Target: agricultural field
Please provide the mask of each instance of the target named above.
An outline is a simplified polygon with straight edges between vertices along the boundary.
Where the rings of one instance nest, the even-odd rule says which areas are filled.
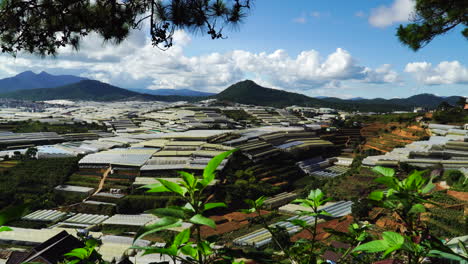
[[[404,146],[415,141],[421,140],[429,136],[429,132],[427,130],[416,124],[410,125],[403,123],[394,122],[386,123],[377,122],[366,124],[361,130],[361,135],[366,139],[362,150],[373,149],[382,152],[389,152],[395,148]]]

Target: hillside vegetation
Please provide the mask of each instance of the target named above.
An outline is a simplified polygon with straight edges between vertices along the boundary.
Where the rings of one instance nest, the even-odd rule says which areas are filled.
[[[444,98],[429,94],[416,95],[405,99],[384,99],[380,98],[374,99],[368,99],[348,100],[328,97],[319,99],[306,96],[306,95],[268,88],[263,87],[250,80],[245,80],[232,85],[214,97],[219,100],[227,101],[244,104],[279,107],[284,107],[293,105],[315,107],[327,107],[352,111],[372,111],[376,112],[407,111],[413,110],[413,107],[420,106],[431,108],[436,108],[441,102],[447,102],[450,104],[456,104],[461,97],[456,96]]]

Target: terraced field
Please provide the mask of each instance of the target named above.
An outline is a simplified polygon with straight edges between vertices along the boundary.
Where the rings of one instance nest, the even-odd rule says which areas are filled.
[[[429,136],[428,132],[423,128],[417,125],[413,125],[409,126],[404,123],[393,122],[389,123],[372,123],[367,125],[361,129],[361,135],[366,138],[366,142],[363,146],[363,150],[369,149],[373,149],[382,152],[388,152],[392,150],[397,147],[401,147],[414,141],[418,141],[427,136]]]

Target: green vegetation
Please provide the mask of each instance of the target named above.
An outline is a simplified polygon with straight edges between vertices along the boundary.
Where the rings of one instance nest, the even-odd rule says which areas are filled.
[[[53,191],[54,187],[65,182],[68,178],[77,168],[77,163],[80,158],[62,158],[58,159],[22,160],[15,167],[9,168],[0,172],[0,180],[2,183],[0,186],[0,208],[15,204],[30,204],[30,208],[33,210],[37,208],[48,208],[56,206]]]
[[[399,110],[412,111],[414,106],[421,106],[431,108],[436,108],[441,102],[446,101],[454,104],[461,98],[456,96],[444,98],[429,94],[422,94],[403,99],[365,99],[352,101],[336,98],[327,98],[319,99],[306,96],[302,94],[293,93],[275,89],[266,88],[261,86],[250,80],[246,80],[237,83],[230,86],[222,92],[212,97],[220,100],[246,104],[279,107],[295,105],[317,107],[328,107],[352,111],[357,111],[390,112]]]
[[[463,125],[467,123],[468,123],[468,110],[465,110],[461,107],[455,107],[444,110],[439,110],[435,112],[434,113],[432,118],[436,123],[447,124],[458,124]]]
[[[378,183],[383,184],[388,188],[384,191],[374,191],[369,195],[369,199],[375,202],[375,205],[386,209],[394,215],[395,215],[402,227],[399,233],[392,231],[386,231],[381,234],[382,239],[369,242],[360,245],[354,248],[353,252],[373,253],[381,253],[383,259],[398,259],[409,264],[418,264],[422,263],[429,257],[436,258],[445,257],[454,260],[468,260],[468,256],[465,249],[464,255],[459,255],[455,253],[441,242],[438,238],[428,232],[428,228],[421,215],[427,212],[427,204],[431,204],[430,197],[430,192],[436,187],[432,182],[433,179],[425,176],[427,171],[414,171],[403,180],[396,179],[394,169],[377,166],[372,170],[382,175],[382,176],[374,180]]]
[[[151,36],[152,44],[162,49],[169,49],[173,44],[173,36],[175,31],[179,29],[208,35],[213,39],[225,38],[226,28],[234,27],[244,20],[250,7],[250,0],[225,1],[221,0],[215,1],[150,1],[132,0],[121,2],[117,7],[115,1],[92,2],[85,0],[73,1],[75,2],[49,1],[39,5],[25,5],[21,2],[15,1],[0,1],[0,43],[1,51],[13,54],[23,51],[43,56],[55,55],[61,47],[68,46],[75,49],[79,49],[81,39],[91,33],[96,33],[105,41],[119,44],[129,37],[131,30],[148,30],[147,34]],[[148,23],[148,28],[140,26],[142,22]],[[19,34],[24,28],[28,28],[27,33]],[[67,26],[57,26],[57,21]],[[57,35],[63,36],[57,40]]]
[[[218,257],[214,247],[214,243],[203,239],[201,235],[201,227],[206,226],[216,228],[215,222],[211,219],[205,216],[207,211],[217,208],[227,207],[225,203],[220,202],[216,203],[210,202],[205,191],[209,184],[215,179],[216,169],[223,160],[236,150],[232,150],[223,153],[213,158],[208,164],[204,170],[201,178],[189,173],[181,171],[180,174],[183,180],[181,183],[175,183],[160,179],[158,179],[159,183],[145,186],[149,193],[162,193],[166,192],[174,194],[185,202],[185,206],[173,206],[166,208],[151,209],[151,213],[161,218],[161,220],[153,224],[143,227],[136,235],[134,241],[163,230],[170,228],[181,226],[183,222],[191,222],[195,227],[191,229],[185,229],[171,239],[167,240],[165,247],[156,246],[148,247],[132,247],[144,250],[144,254],[159,253],[169,256],[173,262],[180,261],[187,264],[192,263],[205,264],[214,262]],[[183,253],[187,258],[180,257]]]
[[[0,124],[0,130],[9,130],[16,133],[46,132],[55,132],[59,134],[72,133],[84,133],[90,130],[102,130],[105,128],[97,124],[82,123],[64,124],[54,124],[44,123],[37,121],[14,121]]]
[[[251,115],[242,109],[238,110],[223,110],[222,113],[223,114],[229,118],[230,118],[236,121],[247,120],[256,123],[260,122],[259,121]]]
[[[434,0],[430,1],[422,0],[416,0],[415,15],[413,22],[404,26],[402,25],[398,28],[397,35],[400,41],[415,51],[416,51],[430,43],[437,36],[445,34],[455,28],[459,28],[462,29],[462,35],[468,39],[468,19],[466,15],[468,7],[468,3],[463,0],[452,1],[440,0]]]

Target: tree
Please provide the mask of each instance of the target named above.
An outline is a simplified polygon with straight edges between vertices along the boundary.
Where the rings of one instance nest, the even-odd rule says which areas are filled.
[[[405,45],[416,51],[428,44],[437,36],[444,34],[458,26],[463,26],[462,35],[468,40],[468,1],[464,0],[416,0],[415,12],[413,20],[414,23],[409,24],[405,26],[400,25],[397,31],[397,35],[400,41]]]
[[[28,148],[25,154],[26,158],[31,159],[36,159],[37,155],[38,149],[34,147],[30,147],[32,148]]]
[[[21,50],[43,56],[48,55],[55,55],[59,47],[70,46],[78,50],[81,39],[93,32],[99,34],[103,39],[117,44],[123,41],[129,34],[132,29],[141,29],[145,20],[149,22],[149,32],[153,45],[165,49],[172,46],[173,35],[176,29],[186,29],[190,31],[209,35],[213,39],[224,38],[223,29],[229,26],[236,26],[246,15],[246,11],[250,9],[250,0],[234,0],[230,1],[218,0],[171,0],[167,1],[151,0],[98,0],[94,1],[86,0],[72,0],[68,1],[50,0],[33,0],[29,1],[13,0],[2,0],[0,4],[0,46],[2,51],[14,55]]]

